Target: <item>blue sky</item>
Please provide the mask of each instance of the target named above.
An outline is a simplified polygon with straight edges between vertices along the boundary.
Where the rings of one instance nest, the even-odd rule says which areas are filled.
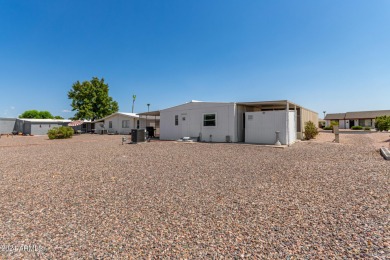
[[[14,117],[29,109],[48,110],[55,115],[61,115],[67,118],[73,116],[67,94],[75,81],[90,80],[93,76],[104,77],[110,88],[110,95],[119,103],[120,111],[131,112],[132,94],[136,94],[135,112],[147,111],[147,103],[151,104],[150,109],[155,110],[181,104],[190,100],[215,101],[255,101],[287,99],[318,112],[322,118],[322,111],[333,112],[390,109],[390,1],[329,0],[323,1],[302,0],[290,1],[189,0],[111,1],[44,1],[5,1],[0,1],[0,117]]]

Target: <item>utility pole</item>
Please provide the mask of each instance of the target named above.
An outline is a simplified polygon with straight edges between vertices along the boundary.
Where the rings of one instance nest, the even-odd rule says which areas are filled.
[[[134,113],[134,104],[136,99],[136,95],[132,94],[134,95],[131,97],[133,97],[132,108],[132,113]]]

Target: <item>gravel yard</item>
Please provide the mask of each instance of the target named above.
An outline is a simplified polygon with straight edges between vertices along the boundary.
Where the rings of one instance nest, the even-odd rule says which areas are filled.
[[[390,212],[389,207],[390,161],[385,161],[377,151],[380,146],[389,146],[389,133],[341,133],[341,143],[332,143],[334,135],[322,132],[316,140],[296,143],[291,148],[279,149],[255,145],[163,142],[159,141],[135,145],[131,144],[121,145],[121,136],[80,135],[68,140],[49,140],[45,137],[1,137],[0,145],[0,258],[64,258],[75,259],[96,258],[197,258],[242,257],[276,259],[372,258],[383,259],[390,258]]]

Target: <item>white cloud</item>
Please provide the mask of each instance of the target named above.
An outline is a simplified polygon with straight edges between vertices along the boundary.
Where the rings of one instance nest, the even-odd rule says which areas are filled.
[[[15,106],[11,106],[10,108],[11,110],[15,110]]]
[[[65,109],[61,111],[64,113],[71,113],[73,111]]]

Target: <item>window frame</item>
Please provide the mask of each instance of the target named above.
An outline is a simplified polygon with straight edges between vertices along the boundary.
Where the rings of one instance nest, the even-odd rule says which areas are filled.
[[[176,127],[177,126],[179,125],[179,115],[175,115],[175,123],[174,121]]]
[[[130,128],[130,120],[122,120],[122,128]]]
[[[108,128],[110,129],[114,128],[113,127],[112,121],[107,122],[109,123]]]
[[[203,127],[217,127],[217,113],[203,113],[202,118],[203,123]],[[214,119],[206,119],[206,116],[210,116],[208,115],[213,115],[214,117]],[[214,125],[206,125],[206,122],[211,122],[214,121]]]

